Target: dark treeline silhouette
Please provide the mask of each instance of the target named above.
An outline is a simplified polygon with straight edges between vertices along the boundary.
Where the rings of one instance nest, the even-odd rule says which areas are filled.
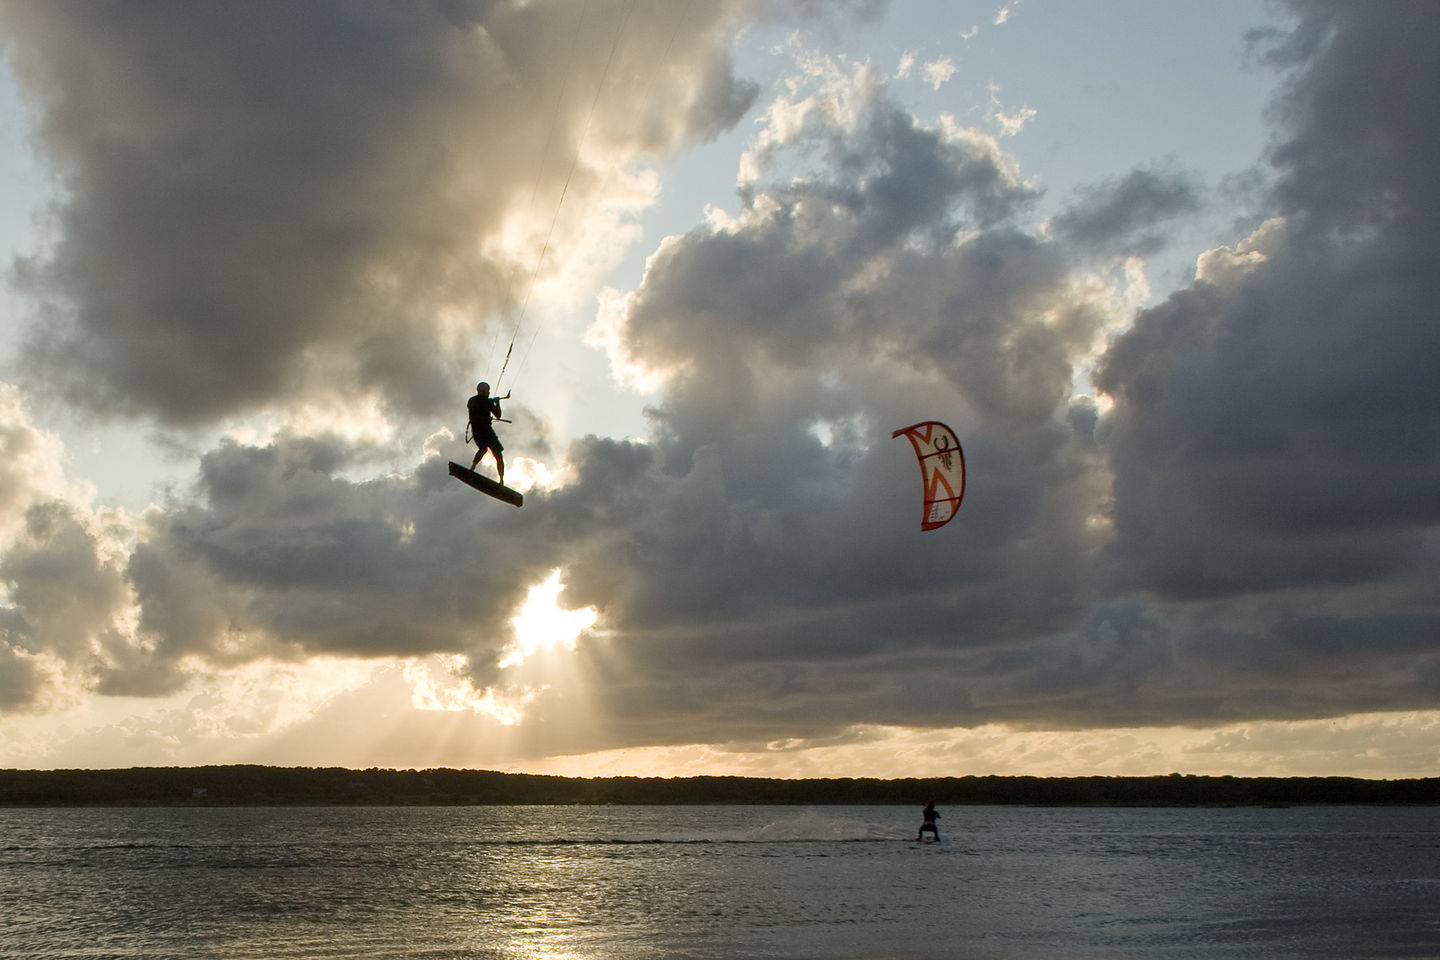
[[[1086,806],[1361,804],[1440,804],[1440,779],[1373,780],[1341,777],[1245,778],[1224,776],[1080,777],[977,776],[886,780],[839,778],[791,780],[717,776],[674,778],[576,778],[454,769],[417,770],[271,767],[255,765],[97,770],[0,770],[0,806],[209,805],[668,804],[914,804],[932,800],[943,805],[992,804]]]

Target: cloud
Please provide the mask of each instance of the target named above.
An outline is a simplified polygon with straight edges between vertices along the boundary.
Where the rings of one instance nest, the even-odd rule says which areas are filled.
[[[626,5],[463,2],[363,5],[326,1],[246,10],[189,4],[7,5],[0,20],[20,87],[41,118],[36,144],[59,178],[54,249],[17,265],[18,281],[43,307],[25,350],[32,383],[91,411],[196,425],[310,397],[376,394],[399,413],[435,412],[468,377],[486,324],[519,299],[522,272],[533,268],[533,233],[552,218],[527,198],[556,198],[568,180],[567,203],[582,209],[599,195],[605,157],[665,152],[733,126],[755,94],[732,74],[726,46],[733,7],[714,3],[678,16],[667,7],[621,16]],[[523,253],[500,246],[516,218],[528,220]]]
[[[1155,776],[1179,769],[1192,775],[1325,776],[1340,770],[1376,778],[1401,778],[1429,768],[1437,719],[1434,711],[1415,714],[1363,714],[1339,720],[1228,724],[1201,730],[1172,727],[1090,728],[1082,731],[1020,730],[998,724],[946,729],[855,727],[830,740],[787,740],[744,751],[699,744],[611,751],[580,756],[551,757],[526,767],[534,772],[569,776],[672,776],[705,775],[809,777],[907,777],[950,776],[960,769],[968,775],[1074,776],[1077,769],[1104,776]]]
[[[1139,315],[1103,358],[1099,381],[1116,405],[1101,417],[1070,396],[1077,362],[1109,318],[1104,303],[1075,304],[1071,262],[1145,239],[1152,221],[1194,208],[1197,191],[1183,176],[1141,171],[1079,197],[1050,242],[1017,227],[1031,195],[974,133],[923,127],[889,106],[882,89],[856,70],[852,87],[825,81],[841,111],[796,90],[809,118],[773,142],[826,162],[750,183],[737,216],[668,241],[656,254],[619,330],[630,358],[669,372],[653,444],[628,461],[638,541],[605,535],[605,554],[634,564],[570,567],[569,590],[610,617],[632,659],[619,692],[639,740],[662,735],[641,712],[651,702],[655,719],[690,703],[696,731],[724,726],[741,738],[860,720],[939,724],[962,718],[1052,725],[1202,723],[1237,717],[1301,718],[1420,707],[1433,699],[1437,665],[1434,389],[1433,271],[1428,179],[1410,174],[1416,155],[1398,148],[1378,166],[1333,158],[1389,206],[1351,220],[1294,205],[1316,161],[1292,166],[1280,141],[1272,221],[1231,252],[1211,252],[1194,284]],[[888,471],[880,435],[939,409],[966,438],[973,484],[957,530],[963,549],[898,538],[875,513],[912,477]],[[1293,76],[1276,136],[1320,146],[1343,135],[1300,92],[1375,81],[1346,58],[1320,52]],[[809,423],[853,424],[855,445],[821,443]],[[1415,110],[1396,121],[1429,129],[1434,113]],[[895,182],[926,184],[925,203]],[[1348,8],[1332,29],[1358,29]],[[1419,142],[1419,131],[1402,131],[1393,143]],[[1412,63],[1395,67],[1413,87]]]
[[[999,97],[1000,87],[993,83],[988,85],[989,103],[986,112],[986,119],[998,127],[1001,136],[1015,136],[1022,132],[1026,124],[1038,115],[1038,110],[1028,106],[1023,106],[1013,112],[1008,113],[1003,110]]]
[[[1170,592],[1222,593],[1299,585],[1393,582],[1422,560],[1426,535],[1435,521],[1440,435],[1427,411],[1437,397],[1428,371],[1440,356],[1440,338],[1431,319],[1437,288],[1427,263],[1438,250],[1433,218],[1416,216],[1434,199],[1432,181],[1415,170],[1423,161],[1402,147],[1440,120],[1427,110],[1394,115],[1397,127],[1375,137],[1393,149],[1357,158],[1348,147],[1354,130],[1344,109],[1317,109],[1303,90],[1345,103],[1344,91],[1374,81],[1375,57],[1358,64],[1347,54],[1357,42],[1373,50],[1377,31],[1401,45],[1420,25],[1389,17],[1357,18],[1349,10],[1326,20],[1336,39],[1299,70],[1279,115],[1291,137],[1274,149],[1285,227],[1270,226],[1249,245],[1245,269],[1207,270],[1196,283],[1141,316],[1107,359],[1102,383],[1118,400],[1112,442],[1117,470],[1117,518],[1122,543],[1152,583]],[[1312,188],[1315,180],[1350,183],[1345,198]],[[1407,79],[1414,68],[1395,59],[1391,85]],[[1356,210],[1350,198],[1355,192],[1387,200]]]
[[[922,71],[926,82],[935,90],[939,90],[955,73],[956,68],[952,60],[948,56],[925,63]]]
[[[1280,215],[1234,251],[1215,251],[1203,258],[1197,281],[1141,315],[1110,351],[1097,381],[1116,401],[1102,431],[1115,470],[1113,559],[1118,577],[1167,600],[1250,610],[1251,622],[1185,640],[1213,669],[1222,663],[1270,697],[1277,713],[1419,706],[1433,698],[1437,659],[1436,526],[1440,519],[1440,432],[1430,414],[1438,398],[1431,373],[1440,357],[1440,334],[1432,320],[1438,290],[1432,264],[1440,249],[1432,215],[1435,185],[1412,146],[1440,133],[1436,111],[1392,109],[1386,102],[1399,91],[1438,80],[1434,66],[1401,56],[1418,35],[1435,36],[1440,18],[1421,4],[1387,13],[1327,4],[1295,4],[1301,21],[1293,36],[1312,38],[1292,62],[1288,88],[1271,113],[1276,127],[1274,211]],[[1368,90],[1384,91],[1374,109],[1358,107]]]
[[[415,656],[437,652],[465,652],[491,664],[509,638],[504,626],[524,588],[541,578],[518,545],[493,564],[466,562],[493,524],[501,537],[514,520],[485,509],[493,505],[450,480],[440,459],[428,460],[413,473],[358,483],[340,477],[348,449],[335,438],[281,438],[267,447],[222,446],[206,456],[192,501],[154,516],[130,560],[129,572],[142,606],[140,633],[154,638],[155,659],[174,662],[195,654],[219,663],[316,655]]]
[[[1283,131],[1271,148],[1271,160],[1284,175],[1276,196],[1284,211],[1301,211],[1321,225],[1342,229],[1383,229],[1399,243],[1412,230],[1433,238],[1437,223],[1427,212],[1440,190],[1426,171],[1436,112],[1416,106],[1437,73],[1431,58],[1423,56],[1440,26],[1440,11],[1424,3],[1401,4],[1386,15],[1341,4],[1297,0],[1291,3],[1299,22],[1271,52],[1270,62],[1288,70],[1286,87],[1271,109],[1271,120]]]
[[[1166,242],[1159,225],[1164,221],[1197,210],[1200,205],[1198,187],[1183,173],[1148,170],[1135,170],[1121,178],[1085,189],[1075,201],[1053,219],[1054,228],[1069,243],[1084,251],[1146,254],[1154,252]]]
[[[123,560],[134,526],[124,514],[92,510],[89,490],[66,481],[62,468],[63,447],[58,438],[33,426],[16,387],[0,383],[0,551],[0,661],[5,679],[0,684],[0,710],[53,708],[82,693],[97,676],[105,676],[131,646],[127,625],[133,613],[132,599],[123,574]]]
[[[615,743],[688,742],[707,736],[772,739],[779,728],[816,736],[857,710],[880,721],[933,723],[968,711],[955,698],[956,654],[1030,636],[1080,614],[1089,588],[1073,559],[1100,546],[1084,519],[1101,493],[1093,439],[1071,421],[1068,356],[1088,343],[1099,318],[1050,310],[1070,290],[1063,255],[1008,225],[1035,197],[985,135],[944,124],[924,127],[870,86],[860,86],[853,132],[811,124],[826,163],[810,180],[755,183],[735,220],[674,239],[653,261],[617,332],[630,352],[672,372],[652,413],[655,433],[646,443],[587,437],[567,448],[564,486],[529,490],[523,511],[503,511],[448,478],[438,457],[403,473],[365,481],[347,476],[361,449],[343,437],[282,435],[262,444],[225,443],[204,456],[193,488],[148,516],[124,569],[140,611],[134,629],[152,677],[314,656],[381,658],[463,653],[478,686],[498,682],[498,662],[512,643],[507,623],[531,587],[562,569],[565,609],[594,607],[603,638],[580,642],[574,657],[599,682],[594,707]],[[942,412],[956,422],[981,465],[970,495],[986,505],[955,524],[971,546],[959,557],[946,540],[916,540],[917,482],[908,448],[888,441],[893,426]],[[533,453],[522,433],[509,436],[516,457]],[[823,444],[813,426],[830,424]]]
[[[1274,113],[1273,180],[1247,235],[1200,256],[1194,282],[1132,316],[1119,280],[1087,273],[1094,261],[1151,248],[1164,222],[1197,206],[1199,189],[1180,173],[1140,169],[1062,199],[1052,231],[1032,226],[1039,194],[991,134],[904,110],[868,66],[805,54],[758,116],[733,209],[658,243],[635,290],[609,292],[597,343],[655,387],[643,440],[590,436],[558,444],[529,410],[504,435],[511,460],[537,460],[556,481],[528,489],[522,511],[501,507],[447,478],[442,460],[460,447],[437,437],[402,468],[378,477],[362,440],[311,430],[221,442],[200,459],[191,487],[115,535],[84,505],[48,492],[64,481],[44,436],[13,412],[0,431],[21,467],[0,466],[7,512],[4,703],[34,704],[49,678],[94,661],[93,687],[128,693],[167,691],[207,673],[316,658],[402,665],[437,655],[462,672],[466,696],[503,683],[514,612],[558,568],[563,610],[594,609],[597,619],[560,661],[588,696],[582,725],[538,685],[509,747],[525,757],[642,745],[762,752],[777,742],[848,745],[858,729],[981,727],[1046,730],[1290,721],[1432,706],[1440,679],[1437,396],[1435,185],[1414,145],[1434,139],[1435,110],[1396,107],[1404,92],[1434,87],[1433,64],[1384,55],[1434,27],[1428,10],[1304,4]],[[945,531],[921,535],[914,455],[890,430],[934,416],[962,436],[971,472],[966,505]],[[749,101],[717,41],[696,39],[684,62],[720,65],[703,87],[724,95],[658,127],[611,117],[601,139],[617,151],[659,149],[709,134]],[[255,362],[260,371],[306,361],[321,344],[360,357],[352,328],[319,324]],[[373,703],[357,689],[331,692],[312,729],[339,730]],[[492,7],[466,41],[508,50],[502,26],[548,7]],[[63,242],[42,275],[98,256],[85,226]],[[455,26],[447,19],[418,32],[418,51],[442,51]],[[116,365],[80,359],[104,390],[128,391]],[[70,215],[110,195],[93,187],[81,163]],[[1076,394],[1100,341],[1099,402]],[[1352,107],[1373,83],[1385,90],[1373,114]],[[144,341],[152,333],[135,314],[114,327]],[[400,58],[427,79],[449,61]],[[28,29],[77,14],[26,11]],[[169,400],[137,390],[136,407],[163,412]],[[61,139],[95,135],[83,112]],[[435,733],[458,720],[428,717],[415,728]],[[97,611],[69,602],[77,594],[101,598]],[[634,117],[666,107],[641,96]],[[297,237],[313,219],[300,204]],[[472,248],[445,234],[441,249]]]
[[[858,716],[932,722],[943,716],[972,715],[961,665],[977,648],[1032,636],[1079,613],[1089,588],[1076,560],[1097,546],[1085,519],[1104,495],[1091,439],[1073,427],[1065,388],[1074,372],[1069,359],[1087,344],[1100,317],[1063,301],[1071,292],[1063,252],[1013,227],[1035,195],[999,158],[993,140],[971,131],[919,125],[858,74],[844,98],[845,135],[818,121],[802,126],[814,140],[787,139],[793,150],[819,145],[829,164],[808,174],[750,186],[739,215],[670,240],[653,258],[618,332],[628,355],[669,371],[668,385],[652,412],[657,434],[645,449],[597,445],[589,456],[628,465],[622,481],[628,514],[603,533],[605,565],[569,562],[566,583],[576,602],[597,605],[615,638],[610,655],[626,659],[611,708],[629,715],[634,737],[693,736],[722,724],[737,737],[762,738],[778,729],[815,730]],[[942,413],[960,430],[976,463],[971,510],[956,522],[965,550],[916,538],[917,482],[907,450],[888,446],[893,427]],[[611,497],[586,488],[600,466],[586,457],[563,496],[606,503]],[[667,715],[683,701],[692,715],[682,720]]]

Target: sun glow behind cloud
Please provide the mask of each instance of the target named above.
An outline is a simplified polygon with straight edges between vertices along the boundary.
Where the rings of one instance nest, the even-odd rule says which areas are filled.
[[[411,706],[418,711],[466,711],[490,717],[506,727],[520,722],[524,714],[524,707],[534,696],[523,691],[510,694],[499,694],[493,689],[477,689],[468,677],[469,659],[462,655],[436,655],[427,658],[412,660],[403,664],[402,671],[411,691]]]
[[[42,283],[14,309],[60,350],[13,364],[26,384],[0,390],[0,766],[240,761],[509,767],[565,762],[577,771],[774,773],[1431,771],[1440,732],[1424,685],[1435,664],[1435,524],[1407,505],[1435,500],[1415,457],[1376,457],[1359,436],[1426,450],[1427,329],[1428,173],[1400,144],[1424,142],[1435,124],[1402,97],[1429,77],[1407,43],[1436,29],[1432,14],[1292,12],[1337,36],[1281,72],[1210,69],[1300,56],[1254,11],[1114,19],[999,0],[958,20],[945,5],[902,5],[872,31],[759,30],[727,3],[631,18],[618,42],[575,43],[602,9],[494,4],[480,20],[514,29],[456,32],[448,19],[335,4],[305,5],[306,32],[372,86],[338,87],[263,43],[274,22],[157,6],[152,29],[104,29],[108,8],[17,4],[6,22],[47,168],[71,171],[50,203],[54,236],[14,251]],[[918,563],[911,525],[889,527],[870,509],[896,451],[869,439],[910,407],[958,411],[974,461],[970,533],[919,545],[955,555],[959,565]],[[520,512],[465,493],[436,467],[471,455],[459,435],[462,397],[479,377],[506,393],[506,479],[528,502]],[[282,151],[286,163],[186,150],[165,132],[188,116],[192,127],[280,145],[312,129],[336,149]],[[293,97],[241,103],[226,84],[169,85],[167,77],[241,61]],[[223,229],[171,190],[125,190],[132,174],[246,200]],[[82,129],[88,116],[154,147],[137,167]],[[913,572],[905,615],[878,631],[862,617]],[[49,389],[95,425],[75,433],[24,395]],[[1172,109],[1198,68],[1217,107],[1203,116]],[[971,610],[997,629],[979,651],[949,625]],[[343,36],[390,37],[387,63]],[[167,60],[181,30],[208,55]],[[917,698],[913,656],[924,654],[935,678]],[[1334,110],[1400,92],[1395,109]],[[328,191],[356,183],[366,199],[336,204]],[[1349,36],[1386,57],[1342,56]],[[1105,76],[1083,90],[1072,77],[1099,63]],[[476,543],[508,564],[471,562]],[[1304,451],[1263,440],[1305,435]],[[1268,128],[1256,118],[1277,82]],[[1131,91],[1120,112],[1104,89]]]
[[[502,669],[521,665],[538,651],[550,651],[559,647],[573,652],[580,635],[595,624],[599,613],[592,607],[566,611],[558,605],[558,597],[565,587],[560,579],[561,569],[555,568],[543,582],[531,588],[519,612],[511,621],[515,634],[515,642],[499,662]]]
[[[518,731],[543,697],[552,716],[583,714],[586,704],[583,680],[566,655],[599,620],[595,608],[564,609],[557,603],[564,588],[560,567],[531,589],[510,623],[515,635],[499,663],[500,675],[491,686],[475,682],[470,657],[460,654],[405,658],[318,658],[305,662],[259,661],[198,676],[194,685],[172,697],[155,700],[113,699],[104,711],[75,704],[72,709],[13,723],[0,742],[0,765],[44,765],[62,757],[65,765],[106,766],[120,743],[136,763],[249,762],[267,750],[280,750],[287,762],[404,765],[403,756],[438,764],[517,765],[516,746],[501,731]],[[385,733],[366,747],[354,741],[354,721],[363,717],[366,724]],[[448,748],[422,758],[426,742],[440,735]]]
[[[580,635],[595,624],[599,615],[591,606],[570,611],[560,607],[557,600],[564,587],[558,567],[541,582],[531,587],[517,614],[509,620],[515,637],[498,662],[499,669],[509,674],[493,686],[478,688],[471,678],[471,659],[462,654],[439,655],[409,660],[400,666],[411,691],[411,708],[421,711],[469,712],[490,718],[504,726],[515,726],[523,721],[527,706],[533,703],[547,685],[542,668],[537,668],[538,655],[555,651],[574,651]]]

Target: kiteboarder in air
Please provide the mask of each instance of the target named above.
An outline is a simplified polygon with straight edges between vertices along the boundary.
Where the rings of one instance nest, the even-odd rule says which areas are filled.
[[[493,420],[502,420],[500,400],[509,398],[508,392],[503,398],[490,398],[490,384],[483,381],[477,384],[476,395],[469,398],[467,403],[471,436],[478,449],[471,466],[472,472],[488,450],[493,453],[497,468],[499,482],[503,487],[505,470],[502,445],[494,430]]]

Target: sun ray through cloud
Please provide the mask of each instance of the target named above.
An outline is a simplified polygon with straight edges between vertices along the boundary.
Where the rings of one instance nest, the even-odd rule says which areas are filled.
[[[1415,93],[1435,86],[1431,5],[1230,4],[1111,11],[1102,4],[520,2],[232,6],[120,2],[98,5],[0,2],[0,235],[10,256],[0,330],[0,758],[38,765],[228,759],[420,763],[647,770],[896,771],[886,748],[917,768],[1264,770],[1425,772],[1440,626],[1440,442],[1434,429],[1436,181],[1426,163],[1437,122]],[[895,428],[936,418],[952,427],[967,456],[966,502],[951,524],[915,539],[913,469],[888,441]],[[465,396],[482,379],[506,397],[497,435],[520,510],[453,481],[446,461],[467,463]],[[1349,729],[1385,740],[1375,757],[1339,745]]]

